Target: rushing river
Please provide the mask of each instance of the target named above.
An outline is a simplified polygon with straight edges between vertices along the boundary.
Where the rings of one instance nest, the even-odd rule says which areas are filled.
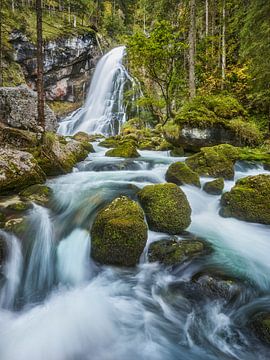
[[[29,215],[30,231],[26,240],[27,253],[20,248],[20,242],[14,236],[6,235],[7,241],[12,249],[5,271],[8,282],[1,292],[0,337],[1,360],[45,360],[89,359],[93,360],[156,359],[223,359],[269,359],[267,350],[253,337],[245,326],[250,316],[259,309],[270,310],[269,254],[270,250],[269,227],[223,218],[218,215],[220,197],[208,195],[192,185],[182,187],[192,206],[192,222],[189,231],[208,240],[214,248],[212,255],[170,271],[155,263],[150,265],[144,253],[137,269],[124,269],[97,266],[90,258],[89,226],[98,209],[119,194],[126,194],[131,197],[135,196],[135,186],[140,188],[148,184],[165,182],[165,171],[171,162],[182,159],[170,158],[166,152],[141,151],[141,158],[133,160],[113,159],[104,156],[105,149],[95,145],[96,152],[74,169],[73,173],[50,180],[47,184],[54,190],[54,205],[50,211],[36,205]],[[184,295],[180,285],[189,281],[194,274],[209,268],[216,268],[241,279],[245,285],[240,293],[229,303],[220,299],[201,299]],[[248,167],[236,165],[236,178],[264,172],[260,167]],[[164,238],[164,234],[149,232],[148,243]],[[233,185],[233,181],[226,181],[226,190]],[[25,252],[29,258],[23,259]],[[24,265],[24,272],[19,271]]]
[[[248,326],[249,319],[259,311],[270,311],[270,251],[269,226],[222,218],[218,215],[220,196],[207,195],[203,190],[190,186],[182,186],[192,207],[192,222],[187,231],[208,241],[213,249],[211,254],[183,264],[173,269],[167,269],[156,263],[149,263],[147,259],[147,248],[151,242],[170,237],[164,234],[149,231],[147,244],[137,268],[127,269],[97,265],[91,258],[91,242],[89,230],[98,210],[121,193],[136,199],[136,190],[148,184],[164,183],[167,167],[174,161],[184,161],[184,158],[172,158],[165,152],[140,151],[142,157],[135,159],[105,158],[105,149],[95,143],[96,152],[77,165],[71,174],[51,179],[46,183],[53,189],[53,200],[49,209],[35,205],[28,213],[28,230],[18,238],[11,234],[1,232],[8,245],[9,257],[3,269],[5,280],[0,291],[0,360],[244,360],[269,360],[269,350],[255,338]],[[106,135],[113,133],[115,120],[119,122],[117,130],[126,118],[122,101],[125,83],[132,80],[121,63],[125,52],[123,46],[113,50],[102,58],[94,76],[85,106],[60,124],[59,132],[63,134],[73,134],[77,131],[102,132]],[[238,281],[241,285],[229,300],[221,297],[208,297],[189,288],[190,280],[197,274],[206,272],[223,274]],[[260,167],[237,163],[235,180],[242,177],[266,172]],[[234,181],[226,181],[225,191],[233,187]]]

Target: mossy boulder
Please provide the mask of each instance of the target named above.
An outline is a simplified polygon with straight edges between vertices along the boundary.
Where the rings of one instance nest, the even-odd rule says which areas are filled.
[[[109,138],[108,138],[104,140],[99,143],[99,146],[107,148],[114,148],[118,146],[119,144],[119,139],[116,139],[113,137]]]
[[[194,185],[200,188],[201,187],[199,175],[188,167],[185,163],[181,162],[178,162],[171,164],[168,169],[165,176],[167,182],[175,183],[177,185],[182,185],[187,184]]]
[[[221,195],[223,191],[224,187],[224,180],[223,178],[219,178],[212,181],[206,182],[203,187],[203,190],[209,194],[214,195]]]
[[[0,194],[3,195],[24,189],[24,188],[33,184],[45,182],[45,175],[41,168],[36,161],[33,156],[29,153],[9,148],[0,148]]]
[[[144,221],[144,213],[138,204],[134,201],[125,196],[121,196],[113,201],[98,213],[94,221],[91,231],[91,254],[94,260],[95,260],[102,264],[122,266],[131,267],[137,264],[146,244],[147,236],[147,227]]]
[[[15,148],[18,149],[24,150],[30,147],[33,147],[38,145],[39,138],[37,133],[36,135],[36,133],[25,130],[14,128],[8,126],[4,126],[4,125],[0,123],[0,140],[1,144],[4,144]]]
[[[88,134],[84,132],[77,132],[72,138],[77,141],[83,142],[81,141],[91,142],[92,140],[92,139],[91,135]]]
[[[180,157],[184,156],[184,149],[181,147],[173,147],[171,151],[170,152],[170,156],[175,157]]]
[[[25,201],[29,201],[34,202],[40,205],[45,206],[50,202],[53,192],[52,189],[45,185],[40,184],[36,184],[29,187],[24,190],[19,194],[21,199]]]
[[[149,185],[141,190],[138,194],[139,200],[145,212],[146,218],[150,229],[154,231],[163,232],[175,235],[180,233],[190,225],[191,221],[191,209],[185,194],[177,185],[170,183],[165,184]]]
[[[204,242],[197,240],[179,240],[181,241],[173,240],[161,240],[151,244],[148,251],[148,256],[149,262],[159,262],[167,266],[171,266],[178,265],[186,261],[203,254],[206,250]]]
[[[191,156],[185,161],[188,166],[194,171],[196,171],[199,175],[204,176],[217,177],[221,177],[225,179],[234,179],[234,165],[239,156],[239,149],[228,144],[216,145],[218,146],[208,147],[202,148],[200,152],[196,154]]]
[[[13,216],[7,220],[3,226],[3,229],[6,231],[13,233],[18,236],[20,236],[24,233],[25,233],[28,228],[28,222],[26,217],[22,215],[18,214],[17,216]]]
[[[137,150],[135,146],[131,143],[129,142],[127,142],[123,144],[118,146],[115,148],[107,151],[105,155],[109,157],[116,157],[131,158],[135,158],[140,157],[140,155]]]
[[[41,147],[29,149],[32,153],[36,159],[39,165],[48,176],[54,176],[67,173],[71,171],[74,166],[80,161],[84,160],[88,156],[89,152],[93,152],[93,145],[86,141],[78,141],[71,139],[66,139],[65,137],[52,133],[45,133],[43,143]]]
[[[254,332],[259,339],[266,343],[270,345],[270,313],[266,313],[256,316],[251,322],[251,326]]]
[[[262,175],[251,176],[238,180],[235,185],[231,190],[231,191],[224,194],[221,199],[221,206],[220,214],[224,217],[234,217],[240,220],[270,225],[270,175],[266,175],[262,174]]]

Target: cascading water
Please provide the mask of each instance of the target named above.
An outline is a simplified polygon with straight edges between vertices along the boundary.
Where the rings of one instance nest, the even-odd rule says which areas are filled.
[[[95,71],[93,77],[86,101],[83,107],[66,119],[60,123],[59,134],[66,135],[73,135],[80,131],[91,133],[102,134],[106,136],[118,134],[122,124],[126,121],[126,114],[123,102],[125,86],[129,83],[132,87],[136,84],[130,75],[129,75],[122,62],[125,54],[125,46],[120,46],[112,50],[103,56],[99,62]]]

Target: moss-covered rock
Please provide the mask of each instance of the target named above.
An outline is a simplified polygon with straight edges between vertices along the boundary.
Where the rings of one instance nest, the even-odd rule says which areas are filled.
[[[181,147],[173,147],[173,148],[170,152],[170,156],[175,157],[180,157],[184,156],[184,149]]]
[[[39,139],[37,134],[33,132],[25,130],[14,128],[7,126],[3,126],[0,122],[0,140],[1,144],[4,144],[15,148],[18,149],[24,150],[30,147],[33,147],[38,145],[38,143]]]
[[[131,143],[130,142],[126,142],[113,149],[107,151],[105,155],[109,157],[116,157],[131,158],[135,158],[140,157],[140,155],[137,150],[135,146]]]
[[[139,261],[140,256],[145,246],[147,238],[147,227],[144,221],[144,215],[142,210],[137,203],[126,197],[122,196],[122,197],[117,198],[98,213],[91,229],[91,256],[97,261],[103,264],[123,266],[135,266]]]
[[[99,143],[99,146],[107,148],[114,148],[118,146],[119,146],[119,139],[115,139],[114,137],[110,137],[112,138],[108,138],[104,140]]]
[[[186,260],[190,260],[195,257],[203,254],[206,250],[205,245],[202,241],[192,240],[179,240],[181,241],[173,240],[161,240],[151,244],[148,251],[148,257],[150,262],[159,262],[167,266],[172,266],[180,264]]]
[[[178,234],[189,226],[191,222],[191,209],[185,194],[177,185],[169,183],[165,184],[149,185],[143,188],[138,194],[140,202],[145,212],[149,228],[154,231],[164,232],[171,234]]]
[[[50,202],[53,192],[52,189],[45,185],[37,184],[29,187],[24,190],[19,194],[21,199],[25,201],[29,201],[34,202],[40,205],[45,206]]]
[[[209,194],[214,195],[221,195],[223,191],[224,187],[224,180],[223,178],[219,178],[212,181],[206,182],[203,187],[203,190]]]
[[[19,215],[15,216],[14,216],[8,219],[5,223],[3,227],[4,230],[9,232],[13,233],[18,236],[21,236],[21,234],[25,233],[28,228],[28,222],[25,216],[17,214]]]
[[[193,170],[197,172],[200,176],[222,177],[225,179],[234,179],[234,165],[236,161],[239,156],[239,149],[227,144],[217,145],[217,146],[202,148],[200,152],[196,154],[191,156],[186,160],[186,164]]]
[[[84,132],[77,132],[72,138],[77,141],[82,142],[91,142],[97,140],[101,137],[103,136],[99,135],[91,135]],[[90,151],[93,152],[95,151]]]
[[[88,156],[89,152],[93,152],[93,146],[89,142],[85,141],[80,142],[72,139],[65,139],[65,137],[52,133],[47,132],[44,136],[44,140],[42,146],[36,148],[29,149],[32,153],[36,159],[39,165],[47,175],[52,176],[63,174],[70,172],[75,165],[80,161],[84,160]]]
[[[45,178],[45,174],[44,173],[34,158],[30,153],[24,152],[9,148],[0,148],[0,194],[2,195],[18,191],[26,187],[36,183],[40,183],[44,182]]]
[[[254,332],[258,338],[264,342],[269,344],[270,346],[270,313],[264,313],[266,314],[261,314],[255,317],[251,322],[251,326]]]
[[[234,217],[241,220],[265,224],[270,225],[270,175],[266,175],[262,174],[262,175],[251,176],[238,180],[235,185],[231,190],[231,191],[224,194],[221,199],[221,206],[220,214],[225,217]]]
[[[178,162],[171,164],[168,169],[165,176],[167,182],[175,183],[176,185],[180,185],[189,184],[194,185],[200,188],[201,187],[199,175],[188,167],[185,163],[181,162]]]

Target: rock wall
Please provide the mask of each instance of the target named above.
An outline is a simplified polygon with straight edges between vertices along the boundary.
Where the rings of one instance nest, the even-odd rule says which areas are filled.
[[[44,79],[46,95],[46,100],[57,100],[74,102],[78,102],[83,100],[86,91],[89,85],[92,73],[101,55],[94,32],[89,32],[84,34],[66,38],[62,38],[45,43],[44,50]],[[14,31],[11,35],[10,41],[14,49],[14,59],[22,66],[27,83],[31,88],[35,90],[36,72],[37,63],[36,56],[36,50],[35,45],[30,42],[25,35],[18,31]]]

